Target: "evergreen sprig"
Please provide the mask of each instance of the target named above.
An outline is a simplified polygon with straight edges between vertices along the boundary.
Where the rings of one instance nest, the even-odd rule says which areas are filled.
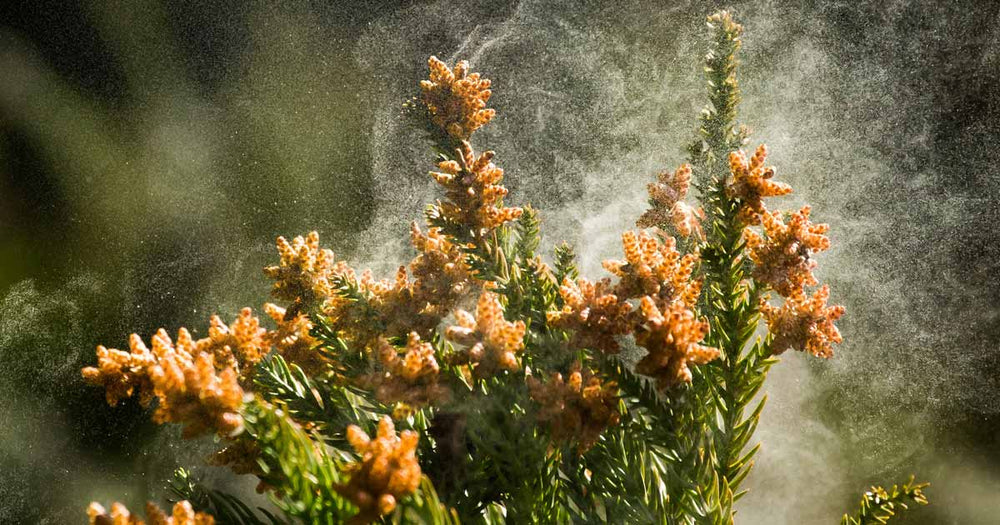
[[[283,525],[287,523],[276,516],[266,509],[260,507],[252,509],[236,496],[226,492],[210,488],[194,478],[191,472],[184,468],[177,468],[169,484],[170,491],[177,499],[189,501],[195,510],[211,514],[220,525]]]
[[[260,451],[259,465],[262,471],[261,479],[268,485],[281,488],[280,495],[272,495],[272,502],[289,517],[305,523],[344,523],[358,512],[358,508],[337,492],[336,488],[345,482],[343,474],[343,460],[332,455],[288,417],[286,410],[277,405],[261,401],[252,401],[245,406],[243,415],[248,435],[252,437]]]
[[[564,242],[555,248],[554,252],[555,258],[555,271],[554,275],[557,283],[561,284],[565,279],[575,280],[580,276],[576,264],[576,256],[574,248],[568,243]]]
[[[747,131],[735,122],[741,95],[736,74],[742,29],[727,12],[710,17],[710,26],[714,34],[713,42],[705,61],[709,104],[702,113],[698,140],[688,149],[700,200],[707,216],[706,240],[700,245],[701,264],[699,270],[707,285],[699,307],[711,323],[707,343],[721,349],[722,355],[698,374],[692,386],[703,398],[711,400],[713,409],[706,421],[712,435],[707,453],[702,458],[711,464],[712,480],[702,479],[703,484],[710,481],[716,484],[720,508],[729,507],[745,493],[739,487],[750,471],[758,445],[748,448],[764,405],[764,398],[754,401],[774,360],[769,357],[768,339],[747,347],[758,326],[759,314],[759,290],[747,273],[743,225],[739,215],[741,203],[728,193],[729,177],[728,153],[738,149],[746,141]],[[730,511],[721,513],[725,522],[733,521]]]
[[[874,486],[862,496],[858,512],[855,516],[844,515],[841,521],[841,525],[882,525],[886,523],[900,511],[909,509],[909,504],[928,505],[928,500],[922,491],[929,483],[915,483],[913,475],[901,486],[893,485],[889,491],[880,486]]]
[[[357,425],[369,431],[382,415],[389,413],[390,409],[373,400],[362,390],[343,384],[339,384],[330,378],[311,379],[295,364],[289,365],[280,355],[272,354],[260,363],[254,378],[258,394],[271,403],[280,403],[287,415],[293,419],[310,424],[322,432],[327,443],[340,449],[346,449],[344,431],[350,425]]]

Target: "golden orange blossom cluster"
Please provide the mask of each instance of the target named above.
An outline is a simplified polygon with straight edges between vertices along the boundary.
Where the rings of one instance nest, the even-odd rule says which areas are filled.
[[[467,140],[476,130],[489,122],[495,115],[495,110],[485,108],[491,94],[491,80],[481,79],[479,73],[469,73],[469,63],[461,60],[453,70],[433,55],[428,61],[430,72],[429,79],[421,82],[422,100],[430,113],[432,122],[456,140]]]
[[[809,257],[830,247],[829,238],[824,235],[830,228],[825,224],[814,224],[809,221],[810,207],[805,205],[801,210],[792,214],[789,222],[785,225],[780,212],[765,212],[761,217],[764,233],[763,237],[749,228],[744,233],[750,257],[754,264],[753,276],[757,281],[765,283],[782,296],[787,297],[809,285],[816,285],[817,281],[811,272],[818,264]]]
[[[610,279],[606,278],[595,282],[580,278],[576,282],[566,279],[560,288],[560,295],[563,300],[563,309],[546,313],[549,326],[571,332],[570,344],[575,347],[595,349],[608,354],[618,354],[621,348],[617,338],[632,331],[630,315],[632,308],[626,300],[615,295]]]
[[[434,346],[427,342],[422,341],[416,331],[408,334],[407,343],[400,357],[400,350],[383,337],[379,338],[378,360],[383,370],[369,380],[377,398],[380,402],[388,404],[401,402],[413,407],[419,407],[444,401],[449,397],[449,392],[445,386],[439,383],[440,368],[436,358]]]
[[[699,344],[708,333],[709,325],[707,321],[697,319],[692,311],[682,303],[676,302],[670,304],[661,310],[650,296],[644,296],[640,302],[640,309],[643,315],[643,325],[635,332],[636,343],[649,352],[636,364],[636,372],[655,378],[658,386],[664,388],[681,383],[690,383],[692,379],[690,364],[705,364],[717,358],[720,354],[719,349]]]
[[[322,372],[330,363],[324,356],[314,349],[320,342],[310,334],[313,324],[306,313],[299,313],[290,318],[286,309],[272,303],[265,303],[264,308],[265,313],[275,322],[277,328],[266,333],[265,342],[272,347],[287,361],[297,365],[310,375]]]
[[[294,339],[276,338],[276,342],[284,341],[289,350],[282,355],[299,355],[303,358],[319,359],[309,351],[306,325],[309,319],[299,317],[303,307],[308,311],[312,309],[326,317],[333,330],[359,347],[376,349],[379,336],[406,337],[411,330],[426,337],[473,286],[471,277],[458,247],[446,239],[437,228],[430,228],[425,235],[415,223],[411,228],[411,241],[418,253],[408,266],[400,266],[393,279],[377,279],[367,270],[360,275],[343,261],[334,262],[332,251],[319,248],[319,235],[314,231],[306,238],[296,237],[291,244],[281,236],[276,243],[282,256],[280,264],[267,269],[267,274],[276,280],[272,293],[277,298],[289,301],[291,305],[284,314],[284,322],[294,326],[279,327],[278,332],[299,335]],[[338,286],[353,285],[364,298],[364,304],[339,294]],[[265,308],[274,319],[279,307],[270,305]]]
[[[487,290],[480,295],[475,316],[463,310],[456,310],[455,315],[458,324],[447,328],[446,338],[466,348],[457,352],[449,357],[452,364],[473,365],[476,376],[485,377],[499,370],[515,371],[520,368],[518,354],[523,350],[526,327],[524,320],[513,322],[504,319],[503,308],[496,294]]]
[[[663,242],[644,230],[639,232],[627,231],[622,234],[625,261],[608,260],[603,262],[604,268],[621,279],[615,289],[616,295],[629,299],[648,296],[661,308],[678,301],[689,307],[694,307],[701,290],[702,283],[700,279],[691,279],[694,268],[698,260],[698,256],[694,254],[681,255],[676,249],[676,240],[672,237],[666,237]]]
[[[180,501],[174,505],[172,512],[169,516],[153,503],[147,503],[145,510],[149,525],[214,525],[215,521],[212,516],[199,512],[195,512],[188,501]],[[110,513],[102,506],[96,502],[92,502],[87,509],[90,525],[146,525],[146,522],[131,514],[125,506],[117,502],[112,505]]]
[[[627,231],[622,236],[625,260],[608,260],[603,263],[605,269],[620,278],[615,286],[607,278],[594,283],[582,278],[575,283],[566,280],[560,288],[564,308],[547,314],[550,326],[570,331],[570,343],[612,354],[620,351],[619,337],[633,332],[637,344],[648,352],[639,363],[637,371],[656,379],[659,388],[666,389],[691,380],[688,364],[703,364],[718,356],[718,350],[700,345],[709,330],[707,322],[696,321],[693,311],[701,291],[701,280],[691,278],[698,259],[696,254],[681,255],[672,236],[661,241],[646,231]],[[637,311],[629,301],[638,298],[641,306]]]
[[[832,344],[842,342],[842,337],[834,323],[845,313],[845,308],[839,305],[827,306],[829,295],[829,286],[823,285],[811,296],[807,296],[803,290],[795,290],[779,308],[765,303],[761,303],[761,311],[768,324],[769,329],[774,336],[772,343],[772,351],[776,354],[780,354],[789,349],[795,349],[807,352],[817,357],[828,358],[833,356]]]
[[[415,431],[405,430],[397,435],[391,419],[386,415],[379,421],[376,439],[372,439],[360,428],[351,424],[347,430],[347,439],[361,460],[348,464],[345,471],[350,477],[347,483],[338,487],[338,491],[360,508],[359,516],[372,520],[379,516],[391,513],[401,499],[415,492],[419,485],[422,473],[416,457],[416,448],[419,437]]]
[[[739,217],[747,226],[744,231],[748,254],[754,265],[752,275],[755,281],[765,285],[786,299],[780,307],[770,306],[765,298],[761,300],[761,309],[772,337],[772,352],[778,355],[791,348],[826,358],[833,356],[832,344],[843,341],[834,323],[846,312],[842,306],[826,306],[830,289],[825,285],[809,297],[806,287],[819,284],[812,272],[818,264],[811,256],[829,248],[828,225],[809,222],[810,207],[806,206],[791,214],[787,224],[780,211],[768,211],[763,202],[764,197],[785,195],[793,191],[789,185],[770,180],[774,174],[774,167],[764,167],[768,149],[762,143],[749,160],[741,150],[730,154],[731,179],[730,194],[738,199],[741,205]],[[752,225],[761,225],[762,233],[752,230]]]
[[[267,330],[261,327],[258,318],[254,317],[251,308],[243,308],[235,321],[227,326],[218,315],[213,315],[210,319],[209,337],[200,340],[196,343],[195,354],[209,353],[214,356],[216,366],[222,369],[231,368],[238,370],[242,378],[249,378],[252,374],[254,365],[262,359],[270,347],[265,341]]]
[[[692,172],[691,165],[684,164],[673,172],[663,171],[658,174],[656,182],[649,183],[648,190],[651,208],[645,211],[635,224],[640,228],[664,228],[670,225],[681,237],[689,237],[693,235],[704,240],[704,234],[700,223],[706,216],[700,207],[696,208],[684,202],[689,189]]]
[[[785,195],[792,192],[792,188],[787,184],[770,180],[775,174],[775,168],[764,166],[767,155],[767,148],[762,143],[748,161],[745,152],[738,150],[730,153],[729,159],[732,179],[728,188],[730,195],[738,199],[741,203],[740,218],[746,224],[753,225],[760,224],[761,216],[766,212],[762,199],[768,197]]]
[[[310,232],[307,237],[297,237],[290,243],[283,237],[278,237],[276,244],[280,258],[279,264],[264,269],[265,274],[275,282],[272,293],[275,298],[292,302],[290,313],[294,314],[334,295],[334,288],[330,278],[347,271],[346,263],[335,261],[333,251],[326,249],[320,249],[318,232]]]
[[[441,215],[446,219],[467,229],[473,239],[480,239],[489,231],[520,217],[523,212],[521,208],[501,206],[502,199],[507,193],[507,189],[500,184],[503,178],[503,170],[493,163],[494,152],[487,151],[477,156],[468,141],[462,141],[455,152],[458,160],[443,160],[438,165],[439,172],[431,172],[432,178],[444,188],[447,201],[438,205]]]
[[[98,367],[85,367],[81,374],[89,383],[105,387],[108,404],[115,405],[121,399],[138,393],[140,403],[146,406],[155,396],[159,402],[153,417],[157,423],[172,422],[184,424],[184,437],[193,437],[211,430],[222,436],[232,435],[242,428],[242,420],[239,414],[243,395],[235,368],[226,366],[220,370],[216,368],[213,347],[208,338],[195,342],[184,327],[178,331],[176,346],[164,329],[160,329],[152,338],[152,350],[148,349],[139,336],[134,333],[130,338],[130,353],[98,346]]]
[[[411,243],[418,253],[409,266],[415,277],[414,287],[414,296],[425,301],[427,312],[435,319],[443,318],[465,297],[474,289],[471,276],[464,261],[464,255],[458,245],[449,241],[439,228],[430,227],[425,235],[415,221],[411,224]]]
[[[620,417],[618,409],[618,388],[614,381],[603,382],[588,370],[581,371],[577,368],[571,371],[567,382],[560,373],[553,373],[549,381],[544,383],[533,377],[527,378],[531,397],[541,406],[537,415],[539,421],[547,424],[553,439],[557,441],[577,441],[577,454],[583,454],[593,446],[606,428],[618,424]]]

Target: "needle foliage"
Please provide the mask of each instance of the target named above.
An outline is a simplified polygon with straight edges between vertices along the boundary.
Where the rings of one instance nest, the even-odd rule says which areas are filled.
[[[278,240],[279,263],[266,269],[276,303],[263,306],[275,328],[265,328],[248,308],[230,325],[213,316],[208,338],[196,340],[183,328],[173,340],[162,330],[147,344],[133,334],[129,352],[98,347],[98,365],[82,371],[89,382],[104,387],[110,404],[131,396],[156,407],[156,421],[184,425],[186,437],[214,432],[224,447],[210,461],[258,478],[274,507],[256,510],[232,495],[204,486],[187,470],[178,471],[171,488],[196,520],[249,524],[272,523],[734,523],[759,444],[753,440],[766,399],[763,391],[768,371],[788,349],[827,359],[842,339],[834,323],[845,313],[843,307],[826,305],[831,292],[814,278],[815,254],[829,248],[828,225],[809,222],[810,208],[792,211],[771,210],[771,200],[792,190],[775,179],[763,144],[748,154],[749,132],[737,122],[740,93],[736,76],[742,29],[727,12],[708,17],[712,40],[705,60],[708,100],[685,165],[661,172],[649,186],[650,208],[636,217],[639,230],[622,233],[624,259],[603,262],[609,276],[595,280],[580,276],[573,247],[562,243],[549,258],[540,253],[543,214],[530,206],[510,207],[495,153],[474,148],[474,133],[496,116],[488,106],[492,85],[464,61],[450,67],[432,56],[429,77],[405,108],[433,152],[432,176],[442,195],[409,230],[414,257],[387,280],[359,271],[321,247],[318,234]],[[844,516],[843,524],[883,523],[912,503],[926,503],[920,483],[867,492],[856,517]],[[127,512],[117,505],[108,516],[98,504],[91,513],[92,523],[108,523]]]

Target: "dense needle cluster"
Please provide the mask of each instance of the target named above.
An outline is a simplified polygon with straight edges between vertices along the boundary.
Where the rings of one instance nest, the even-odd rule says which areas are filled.
[[[396,507],[399,500],[415,492],[420,482],[421,470],[416,457],[416,448],[419,438],[417,432],[406,430],[397,435],[391,418],[385,417],[380,420],[376,438],[372,439],[359,427],[352,425],[347,428],[347,438],[359,457],[359,461],[347,465],[345,472],[351,477],[348,482],[337,490],[359,507],[361,516],[366,516],[369,520],[391,513]]]
[[[188,501],[180,501],[173,506],[171,516],[167,514],[153,503],[147,503],[145,510],[149,525],[214,525],[215,521],[213,517],[201,512],[195,512]],[[133,515],[123,504],[116,502],[112,505],[110,513],[97,502],[92,502],[87,510],[90,525],[146,525],[146,522]]]
[[[420,82],[422,94],[421,99],[430,114],[432,122],[456,140],[466,140],[479,128],[488,123],[495,115],[495,110],[485,108],[491,94],[491,80],[481,79],[479,73],[469,73],[469,63],[461,60],[453,70],[433,55],[428,61],[430,72],[429,79]]]

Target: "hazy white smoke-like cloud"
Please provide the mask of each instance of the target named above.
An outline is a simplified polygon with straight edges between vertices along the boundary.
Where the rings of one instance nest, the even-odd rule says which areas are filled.
[[[859,63],[841,62],[853,42],[831,45],[825,24],[832,20],[765,1],[737,11],[746,29],[741,76],[745,98],[741,120],[753,128],[752,144],[768,143],[781,180],[791,183],[797,192],[774,205],[791,210],[810,202],[816,220],[831,223],[834,248],[821,256],[820,278],[833,284],[835,301],[849,308],[841,325],[846,341],[832,362],[815,363],[802,355],[786,355],[769,378],[769,400],[757,438],[765,444],[748,484],[753,493],[740,502],[741,523],[811,523],[831,520],[847,509],[873,475],[898,477],[921,467],[947,480],[956,474],[927,450],[936,437],[935,418],[954,403],[995,414],[1000,399],[991,380],[981,377],[975,351],[996,357],[997,348],[966,348],[956,340],[965,324],[948,319],[929,326],[935,306],[932,282],[954,296],[975,294],[947,265],[956,240],[941,233],[963,229],[980,200],[935,194],[935,174],[916,164],[902,167],[879,150],[878,137],[896,134],[904,119],[910,133],[901,146],[914,150],[912,160],[929,153],[934,115],[921,115],[930,93],[897,93],[896,67],[890,43],[909,36],[866,26],[864,36],[880,52]],[[494,82],[497,120],[476,137],[476,146],[496,150],[515,204],[530,202],[542,210],[547,247],[565,238],[577,245],[584,274],[600,275],[600,261],[620,252],[620,232],[631,227],[645,206],[645,185],[657,171],[675,167],[685,159],[681,148],[691,139],[703,98],[699,62],[706,46],[701,5],[681,2],[664,9],[645,2],[622,2],[611,5],[526,1],[506,10],[501,4],[438,2],[411,7],[375,22],[355,51],[366,70],[380,79],[372,146],[377,206],[370,234],[378,251],[367,255],[374,260],[401,260],[400,231],[437,194],[425,173],[431,166],[428,150],[396,116],[398,103],[413,94],[429,54],[452,60],[465,59]],[[886,24],[906,15],[907,6],[899,4],[871,8]],[[938,274],[915,283],[905,265],[920,265]],[[976,315],[996,319],[995,307]]]
[[[425,75],[427,55],[468,60],[495,83],[496,121],[477,135],[475,147],[496,149],[514,204],[532,203],[542,211],[546,248],[564,239],[576,243],[585,275],[600,276],[600,260],[619,256],[621,231],[629,229],[645,207],[645,186],[659,170],[677,167],[704,101],[700,62],[706,46],[704,16],[712,9],[700,2],[535,0],[518,2],[422,2],[375,19],[356,44],[332,38],[327,22],[310,7],[255,5],[234,18],[250,29],[246,44],[218,76],[221,88],[211,96],[154,82],[182,81],[182,75],[148,74],[146,88],[170,95],[138,114],[131,140],[119,140],[97,106],[82,99],[14,38],[0,56],[10,74],[0,84],[0,104],[10,121],[47,140],[46,160],[60,169],[57,183],[73,204],[87,242],[102,239],[98,255],[131,253],[121,267],[120,345],[142,315],[136,310],[160,307],[183,323],[204,323],[211,310],[226,314],[261,302],[268,286],[257,269],[273,258],[272,237],[318,230],[339,255],[361,245],[350,258],[385,275],[407,259],[406,227],[436,195],[430,151],[401,120],[399,107]],[[1000,373],[1000,348],[988,329],[1000,323],[993,266],[982,262],[1000,258],[1000,240],[993,232],[1000,217],[1000,140],[990,123],[954,128],[942,139],[938,124],[963,108],[946,92],[954,60],[976,44],[984,49],[963,82],[982,83],[982,96],[1000,99],[988,76],[1000,63],[1000,24],[963,39],[979,13],[952,2],[908,1],[811,4],[802,10],[771,0],[736,9],[746,28],[741,78],[745,100],[741,120],[754,129],[752,142],[768,142],[779,177],[797,191],[774,205],[790,209],[810,202],[815,220],[831,223],[834,247],[821,256],[820,278],[833,286],[833,300],[849,308],[840,325],[846,340],[829,363],[789,354],[772,372],[759,439],[764,445],[740,508],[739,523],[827,523],[852,506],[866,483],[904,479],[911,470],[932,481],[932,510],[946,523],[993,523],[1000,482],[970,445],[949,439],[951,429],[1000,416]],[[90,306],[72,306],[92,292],[86,280],[41,295],[28,282],[11,289],[0,312],[0,353],[11,363],[30,335],[59,323],[36,313],[52,312],[79,320]],[[41,437],[33,456],[14,461],[22,468],[63,445],[72,429],[45,420],[29,401],[10,398],[0,412],[16,421],[1,438],[6,453]],[[62,473],[50,464],[45,478],[66,481],[68,498],[84,501],[95,483],[109,498],[135,487],[67,454],[77,471]],[[146,448],[148,472],[201,451],[163,435]],[[87,333],[71,330],[62,353],[43,354],[49,371],[76,374],[66,352],[93,350]],[[375,219],[361,236],[352,231],[367,219],[359,212],[368,170],[374,179]],[[0,502],[24,509],[30,495],[17,483],[0,483]],[[143,56],[146,42],[133,39],[118,51]],[[0,379],[22,378],[27,369],[4,365]],[[354,137],[343,130],[370,121],[370,136]],[[18,104],[30,92],[48,104]],[[137,289],[160,289],[159,296],[138,294]],[[943,141],[959,152],[941,152]]]

